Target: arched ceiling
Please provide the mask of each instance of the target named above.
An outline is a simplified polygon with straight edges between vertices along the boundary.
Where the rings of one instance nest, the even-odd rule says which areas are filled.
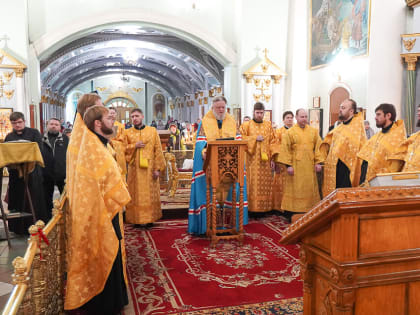
[[[210,88],[211,86],[223,84],[223,66],[203,50],[180,38],[148,27],[120,25],[119,26],[109,27],[77,39],[55,51],[52,55],[46,57],[40,61],[41,67],[41,79],[43,87],[49,87],[60,94],[67,95],[73,88],[82,83],[106,75],[131,75],[152,83],[169,93],[172,97]]]

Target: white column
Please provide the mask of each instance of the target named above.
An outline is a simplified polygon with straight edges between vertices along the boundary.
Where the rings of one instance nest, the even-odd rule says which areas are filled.
[[[16,92],[15,90],[16,96],[16,110],[25,114],[26,112],[24,101],[25,93],[24,84],[23,73],[23,69],[16,69],[15,74],[16,72]],[[26,117],[27,120],[30,117]]]
[[[282,105],[283,95],[284,80],[280,81],[279,77],[276,76],[271,79],[273,79],[272,92],[272,107],[273,113],[272,111],[273,116],[272,119],[278,126],[282,121],[282,115],[283,109]]]
[[[235,105],[240,104],[240,92],[239,85],[240,71],[238,66],[234,65],[229,65],[224,68],[224,89],[223,93],[226,98],[228,102],[228,106],[232,107],[232,105]]]
[[[252,77],[246,77],[245,80],[245,91],[244,95],[245,99],[244,100],[244,109],[242,114],[242,118],[247,115],[252,117],[253,99],[253,90],[254,92],[252,81]]]

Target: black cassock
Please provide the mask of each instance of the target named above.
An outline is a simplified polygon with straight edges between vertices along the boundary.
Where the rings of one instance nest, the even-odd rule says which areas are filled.
[[[123,307],[128,304],[128,297],[126,285],[124,279],[123,268],[124,268],[122,259],[121,244],[122,235],[119,223],[119,215],[117,212],[112,221],[114,230],[119,240],[120,245],[110,273],[107,280],[103,291],[94,297],[81,307],[82,310],[87,311],[88,314],[114,315],[120,313]]]
[[[41,167],[37,164],[34,170],[29,176],[28,186],[31,196],[31,198],[37,220],[43,220],[46,224],[51,218],[51,209],[47,210],[45,204],[45,200],[43,190],[43,180]],[[23,177],[19,177],[17,170],[9,168],[9,181],[8,204],[8,209],[23,212],[31,213],[27,199],[24,193],[24,182]],[[22,134],[18,134],[14,131],[8,134],[5,139],[5,142],[12,141],[24,140],[32,142],[37,142],[41,151],[42,139],[40,132],[36,129],[25,127]],[[24,234],[28,233],[28,227],[34,223],[31,217],[14,219],[9,220],[9,227],[10,231],[20,234]],[[26,200],[24,201],[24,195]]]
[[[338,160],[336,167],[336,188],[341,188],[352,187],[350,179],[350,171],[346,165],[339,159]]]

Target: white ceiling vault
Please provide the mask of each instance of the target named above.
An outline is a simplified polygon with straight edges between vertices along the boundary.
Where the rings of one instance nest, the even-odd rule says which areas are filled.
[[[172,34],[151,28],[137,25],[118,25],[107,27],[77,39],[61,47],[49,56],[45,56],[40,60],[41,68],[41,82],[44,87],[48,87],[62,95],[67,95],[73,88],[82,83],[106,75],[128,75],[137,77],[149,82],[166,91],[173,97],[193,93],[198,90],[205,90],[217,85],[223,85],[223,67],[218,61],[203,50],[184,40]]]

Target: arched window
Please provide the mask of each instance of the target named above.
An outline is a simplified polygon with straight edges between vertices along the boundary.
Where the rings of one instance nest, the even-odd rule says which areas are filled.
[[[124,124],[130,121],[130,110],[134,107],[136,107],[131,101],[125,98],[119,97],[117,97],[112,99],[106,103],[106,107],[113,107],[116,109],[117,115],[117,120],[122,123]]]

